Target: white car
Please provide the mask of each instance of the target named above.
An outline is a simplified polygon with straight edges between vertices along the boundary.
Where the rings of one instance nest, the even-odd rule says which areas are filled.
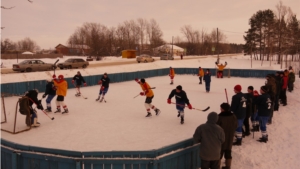
[[[142,63],[140,62],[145,63],[150,62],[154,62],[154,58],[152,58],[152,56],[145,54],[141,54],[143,55],[138,56],[136,59],[138,63]]]

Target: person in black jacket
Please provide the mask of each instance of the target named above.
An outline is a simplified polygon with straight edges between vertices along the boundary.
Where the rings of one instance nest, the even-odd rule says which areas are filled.
[[[257,108],[258,113],[257,113],[259,121],[260,129],[261,129],[262,137],[258,140],[257,141],[266,143],[268,140],[267,128],[266,125],[268,121],[269,117],[271,113],[272,106],[272,102],[270,97],[268,93],[268,89],[266,86],[262,86],[260,89],[260,91],[261,95],[258,95],[258,91],[254,92],[254,102]]]
[[[184,112],[185,104],[187,104],[189,109],[192,109],[192,105],[190,103],[188,98],[187,97],[186,92],[182,90],[182,86],[180,85],[178,85],[175,90],[174,88],[169,95],[168,100],[167,98],[167,103],[170,104],[171,104],[171,98],[175,96],[176,102],[176,109],[178,110],[178,114],[177,117],[180,117],[181,115],[181,124],[185,123],[184,122]]]
[[[36,89],[32,89],[34,90],[30,90],[25,93],[25,97],[26,95],[29,99],[29,106],[31,117],[26,116],[26,123],[28,120],[28,118],[31,118],[31,126],[35,127],[39,127],[41,123],[37,122],[38,118],[37,115],[36,110],[33,109],[32,105],[34,104],[36,105],[38,109],[43,110],[44,110],[42,104],[41,105],[41,100],[38,100],[38,90]]]
[[[108,91],[109,87],[110,79],[107,74],[108,73],[104,73],[104,74],[100,80],[98,80],[100,81],[97,83],[101,85],[98,98],[95,100],[98,101],[100,100],[101,103],[104,99],[104,97]],[[102,94],[102,98],[101,96]]]
[[[245,95],[247,99],[246,112],[246,116],[243,123],[245,127],[245,130],[243,130],[243,136],[248,136],[252,133],[250,133],[250,128],[249,119],[254,113],[253,95],[253,90],[254,90],[253,86],[249,86],[247,90],[248,94],[247,92]]]
[[[85,81],[80,72],[79,70],[75,76],[74,76],[72,80],[72,84],[74,84],[75,81],[76,83],[76,85],[75,85],[78,91],[77,92],[75,95],[75,96],[79,96],[77,97],[81,96],[80,88],[83,82],[84,86],[85,86],[87,85]]]
[[[276,93],[274,103],[274,111],[278,111],[279,109],[279,100],[282,84],[282,79],[280,75],[280,73],[278,70],[275,75],[276,85],[277,92]]]
[[[46,82],[47,80],[46,89],[44,95],[41,97],[44,98],[48,95],[47,99],[46,100],[47,110],[46,108],[45,112],[52,112],[51,106],[51,102],[52,100],[56,95],[56,87],[55,87],[52,79],[47,79]]]
[[[211,70],[207,69],[204,76],[203,80],[205,81],[205,86],[207,94],[210,90],[211,76],[210,71]]]
[[[242,88],[240,85],[236,85],[234,88],[234,92],[236,93],[233,97],[232,95],[231,107],[231,111],[234,113],[238,120],[238,126],[236,130],[236,138],[237,138],[236,142],[233,143],[233,145],[241,145],[242,143],[242,128],[244,120],[246,116],[246,104],[247,100],[244,94],[241,92]]]

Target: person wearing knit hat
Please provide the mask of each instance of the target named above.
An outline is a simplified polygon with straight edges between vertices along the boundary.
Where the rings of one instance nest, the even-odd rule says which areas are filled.
[[[105,103],[106,101],[104,98],[107,93],[109,89],[110,78],[108,76],[106,72],[105,72],[101,78],[98,82],[99,85],[101,85],[98,97],[96,100],[97,101],[103,102],[102,101],[104,100]]]
[[[47,81],[45,92],[42,97],[43,98],[44,98],[48,95],[47,99],[46,100],[47,109],[45,109],[45,112],[52,112],[51,103],[52,99],[55,97],[56,93],[56,89],[53,82],[53,79],[49,79],[45,80]]]
[[[135,81],[139,84],[143,91],[144,92],[140,92],[141,97],[142,96],[146,96],[145,103],[145,105],[144,103],[147,113],[148,114],[144,117],[151,117],[152,115],[150,111],[152,108],[155,112],[157,117],[160,113],[160,110],[150,103],[152,103],[152,100],[154,96],[154,94],[150,86],[145,80],[144,78],[140,79],[140,80],[136,78]]]
[[[231,151],[236,128],[237,128],[237,119],[235,115],[230,111],[230,105],[227,103],[222,103],[220,106],[221,113],[217,116],[219,117],[217,123],[224,131],[225,135],[225,141],[222,145],[221,154],[221,158],[220,158],[221,160],[224,154],[226,168],[230,168],[231,166],[231,159],[232,161]]]
[[[169,76],[171,80],[171,83],[170,84],[172,85],[174,81],[175,74],[175,70],[171,67],[169,69]]]
[[[226,137],[223,129],[218,125],[217,124],[218,118],[219,118],[217,113],[216,112],[212,112],[208,114],[207,118],[207,122],[198,126],[195,131],[193,135],[194,144],[195,143],[202,143],[198,145],[200,146],[200,149],[199,154],[201,162],[201,168],[204,169],[209,169],[207,168],[215,169],[219,169],[220,167],[220,155],[222,148],[222,143],[224,143]]]
[[[209,91],[210,93],[210,88],[211,78],[211,74],[209,69],[207,69],[204,76],[203,80],[205,81],[205,86],[207,94]]]
[[[184,122],[184,112],[185,104],[187,104],[189,109],[192,109],[192,105],[190,103],[186,93],[183,89],[182,91],[182,86],[180,85],[178,85],[175,90],[174,88],[169,95],[168,100],[167,98],[167,103],[169,104],[173,103],[171,101],[172,97],[176,96],[175,97],[176,103],[176,109],[178,110],[178,114],[177,117],[181,117],[181,119],[180,123],[183,124]]]
[[[238,126],[236,130],[236,142],[233,143],[233,145],[241,145],[242,143],[242,130],[243,122],[246,116],[246,104],[247,100],[245,96],[241,91],[242,89],[241,84],[240,86],[239,84],[234,87],[234,91],[236,94],[232,96],[231,103],[231,111],[234,113],[238,120]]]
[[[200,66],[198,72],[199,80],[200,80],[199,84],[202,84],[202,77],[204,76],[204,72],[202,68]]]
[[[263,85],[260,89],[260,91],[261,95],[255,96],[254,103],[256,105],[257,111],[257,117],[258,121],[255,122],[258,123],[259,123],[262,136],[259,140],[256,141],[267,143],[266,142],[268,141],[268,137],[266,124],[268,123],[269,117],[271,113],[272,103],[270,96],[267,92],[267,88],[264,86]]]

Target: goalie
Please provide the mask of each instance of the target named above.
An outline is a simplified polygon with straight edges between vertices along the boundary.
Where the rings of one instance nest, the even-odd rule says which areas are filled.
[[[217,78],[223,78],[223,71],[226,66],[227,66],[227,62],[225,60],[225,65],[221,64],[218,64],[218,62],[215,62],[216,66],[218,67]]]
[[[43,107],[41,103],[41,100],[38,100],[38,90],[36,89],[32,90],[30,90],[26,92],[24,97],[23,97],[19,100],[20,108],[20,113],[24,115],[26,115],[26,124],[27,126],[38,127],[40,126],[40,122],[39,124],[37,114],[36,110],[33,109],[32,105],[35,104],[36,104],[37,108],[41,110],[43,110]]]

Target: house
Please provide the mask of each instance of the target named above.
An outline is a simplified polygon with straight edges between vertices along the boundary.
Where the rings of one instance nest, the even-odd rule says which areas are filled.
[[[160,46],[153,49],[153,50],[155,54],[155,55],[159,55],[163,53],[164,54],[172,53],[172,48],[173,50],[173,55],[178,55],[178,56],[182,54],[184,55],[185,53],[185,49],[182,48],[178,46],[170,44],[167,44]]]
[[[60,44],[55,47],[56,51],[56,53],[66,55],[89,55],[89,54],[91,50],[89,46],[85,45],[74,45],[74,44],[67,46]]]

